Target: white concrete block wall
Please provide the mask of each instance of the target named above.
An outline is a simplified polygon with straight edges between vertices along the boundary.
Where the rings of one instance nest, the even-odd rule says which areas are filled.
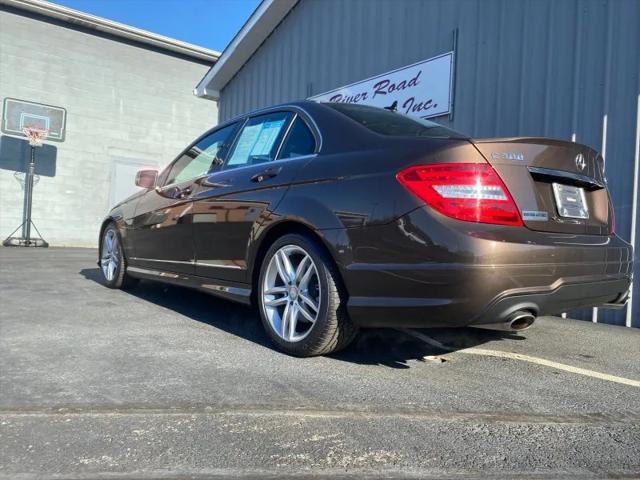
[[[33,195],[33,219],[46,240],[53,246],[96,246],[99,226],[113,199],[116,162],[162,167],[167,164],[192,140],[217,122],[217,103],[193,97],[192,88],[208,70],[207,66],[154,51],[9,12],[0,10],[0,102],[9,97],[64,107],[67,111],[66,138],[63,143],[51,142],[57,149],[56,177],[41,177]],[[11,170],[0,170],[0,237],[4,238],[21,223],[23,193]],[[119,176],[119,181],[132,182],[131,178]]]

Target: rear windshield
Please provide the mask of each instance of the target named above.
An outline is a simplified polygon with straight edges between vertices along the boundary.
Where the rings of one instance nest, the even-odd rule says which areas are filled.
[[[356,104],[340,103],[324,103],[328,106],[345,115],[378,134],[393,136],[427,137],[436,138],[453,138],[466,139],[467,137],[455,131],[430,121],[405,115],[400,113],[380,108]]]

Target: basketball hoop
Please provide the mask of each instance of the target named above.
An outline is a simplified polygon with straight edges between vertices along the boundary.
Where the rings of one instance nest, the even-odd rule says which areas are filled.
[[[33,147],[38,147],[42,146],[44,138],[48,135],[48,130],[36,126],[30,125],[26,125],[22,130],[23,134],[28,138],[29,144]]]
[[[51,142],[64,142],[65,134],[66,110],[61,107],[14,99],[8,97],[3,100],[2,114],[0,120],[2,133],[26,138],[29,143],[29,161],[24,172],[17,172],[13,175],[23,189],[22,223],[2,242],[2,246],[47,247],[48,243],[43,238],[32,219],[33,189],[40,179],[36,172],[36,162],[38,155],[38,147],[42,147],[44,141]],[[30,235],[33,228],[39,237],[34,238]],[[20,229],[20,236],[12,236]],[[48,145],[45,151],[52,148]],[[24,141],[20,144],[24,147]]]

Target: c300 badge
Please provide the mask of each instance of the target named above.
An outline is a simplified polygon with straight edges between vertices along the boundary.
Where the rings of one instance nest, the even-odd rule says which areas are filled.
[[[524,161],[524,154],[519,152],[492,152],[491,155],[492,160],[501,160],[520,161]]]

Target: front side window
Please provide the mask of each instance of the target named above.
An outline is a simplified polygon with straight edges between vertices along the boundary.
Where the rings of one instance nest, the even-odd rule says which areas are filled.
[[[279,155],[280,159],[292,158],[306,155],[310,155],[315,152],[316,144],[314,136],[304,121],[299,117],[297,117],[284,143]]]
[[[379,134],[390,136],[402,136],[421,137],[466,139],[467,137],[455,131],[445,127],[437,123],[384,109],[363,105],[343,103],[326,103],[326,105],[343,114],[367,128]]]
[[[226,163],[225,168],[235,168],[268,162],[274,159],[279,145],[286,130],[288,124],[293,114],[289,112],[275,112],[250,118],[246,123],[239,135],[234,147]]]
[[[233,124],[215,131],[201,139],[188,150],[173,164],[164,185],[184,182],[198,177],[207,173],[214,167],[223,163],[225,155],[234,136],[234,133],[238,127],[238,124]]]

